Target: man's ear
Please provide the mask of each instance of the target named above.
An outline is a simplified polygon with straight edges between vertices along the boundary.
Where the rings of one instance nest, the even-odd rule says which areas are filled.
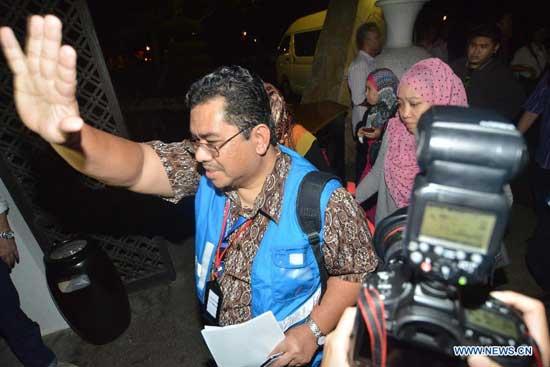
[[[251,138],[255,142],[256,148],[256,153],[260,155],[265,155],[269,147],[271,138],[271,131],[266,124],[260,124],[253,128],[251,132]]]

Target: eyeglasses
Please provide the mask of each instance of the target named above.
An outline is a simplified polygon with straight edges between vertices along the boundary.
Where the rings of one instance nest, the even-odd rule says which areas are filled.
[[[212,157],[215,158],[219,157],[221,148],[222,148],[232,140],[243,132],[249,130],[249,126],[238,131],[237,133],[230,137],[219,145],[215,145],[211,143],[202,143],[196,138],[192,138],[190,141],[192,145],[195,152],[201,147],[205,148]]]

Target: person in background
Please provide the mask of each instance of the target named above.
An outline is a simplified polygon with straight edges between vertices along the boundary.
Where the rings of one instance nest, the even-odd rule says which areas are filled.
[[[550,264],[550,251],[548,246],[550,242],[550,209],[549,205],[550,199],[550,72],[546,72],[524,105],[525,111],[518,122],[518,130],[525,134],[535,122],[539,121],[540,127],[538,144],[536,149],[533,175],[531,180],[533,188],[535,201],[535,210],[537,217],[537,224],[533,237],[529,240],[526,255],[526,262],[530,272],[539,285],[547,291],[550,291],[550,275],[548,271]]]
[[[521,85],[515,78],[509,68],[496,55],[500,47],[500,35],[498,29],[491,25],[482,25],[474,28],[470,33],[467,49],[467,57],[459,59],[451,64],[452,69],[461,79],[466,90],[470,106],[479,108],[490,109],[496,112],[511,121],[515,121],[521,110],[521,105],[526,97]]]
[[[536,342],[541,353],[541,358],[542,366],[550,366],[550,338],[548,328],[548,322],[544,306],[540,301],[512,291],[495,291],[490,294],[501,301],[515,308],[522,313],[523,319],[532,337]],[[357,308],[350,308],[346,309],[335,330],[328,335],[326,341],[325,352],[321,367],[350,367],[353,365],[349,359],[350,342],[356,316]],[[469,356],[468,361],[468,367],[500,367],[500,365],[485,356]],[[390,366],[395,367],[418,365],[409,359],[404,365]],[[387,354],[391,354],[391,349]]]
[[[309,161],[321,171],[330,172],[331,170],[327,156],[323,152],[316,137],[301,125],[295,122],[294,118],[290,112],[282,95],[278,89],[271,84],[264,82],[264,86],[268,95],[270,101],[271,113],[272,118],[275,124],[275,132],[278,142],[294,150]]]
[[[356,30],[356,45],[358,52],[355,58],[351,63],[348,69],[348,84],[350,92],[352,112],[351,115],[351,131],[346,129],[346,151],[349,156],[349,166],[356,169],[349,174],[355,177],[349,177],[350,181],[354,182],[359,176],[362,169],[362,159],[366,153],[353,137],[359,123],[362,119],[367,109],[367,104],[365,100],[365,82],[368,76],[375,68],[375,61],[374,57],[379,54],[382,46],[381,34],[378,26],[374,23],[364,23]]]
[[[392,71],[386,68],[380,68],[370,73],[366,82],[366,99],[369,106],[363,117],[362,121],[358,124],[356,134],[358,140],[365,148],[359,150],[364,152],[362,159],[358,158],[358,164],[363,166],[362,173],[356,182],[360,182],[370,171],[375,162],[382,143],[382,137],[386,124],[395,114],[397,110],[397,87],[399,83],[398,79]],[[375,222],[376,200],[368,200],[364,206],[368,219],[373,223]]]
[[[530,40],[527,44],[516,51],[511,62],[511,70],[516,73],[524,86],[526,93],[529,94],[533,91],[540,77],[547,67],[547,52],[544,43],[548,35],[546,27],[542,25],[538,25],[531,34]]]
[[[385,127],[390,118],[394,116],[397,111],[397,88],[400,81],[391,70],[386,68],[380,68],[370,73],[366,82],[366,100],[368,104],[368,109],[365,113],[362,120],[358,125],[356,131],[357,137],[361,144],[368,144],[370,148],[374,143],[379,142]],[[366,176],[374,163],[377,152],[371,152],[369,148],[366,164],[359,180]]]
[[[389,120],[382,142],[378,157],[371,171],[358,185],[356,193],[356,202],[361,203],[378,192],[375,222],[377,223],[384,218],[398,209],[408,205],[415,176],[419,170],[416,159],[416,147],[415,134],[417,125],[421,116],[433,105],[444,105],[467,106],[467,99],[465,90],[460,80],[444,62],[436,58],[430,58],[419,62],[411,67],[403,76],[400,82],[398,90],[398,115]]]
[[[498,30],[501,36],[500,39],[500,46],[497,57],[500,59],[503,64],[508,65],[513,55],[514,48],[512,43],[513,31],[513,14],[508,9],[504,9],[498,16],[495,23],[494,23]]]
[[[19,255],[13,232],[8,221],[8,203],[0,194],[0,335],[4,337],[9,347],[24,367],[64,367],[77,366],[64,362],[58,362],[56,356],[44,343],[42,339],[39,325],[27,317],[21,308],[19,296],[10,276],[10,272],[19,261]]]
[[[368,76],[375,68],[375,62],[374,57],[380,53],[382,44],[380,31],[378,27],[375,23],[364,23],[356,30],[356,44],[358,51],[357,55],[350,65],[348,71],[348,85],[351,93],[352,109],[352,131],[355,131],[357,125],[362,119],[367,108],[365,105],[365,82]]]
[[[448,33],[448,26],[446,22],[442,24],[434,20],[419,29],[418,36],[417,46],[424,48],[431,56],[441,59],[443,61],[448,62],[449,55],[448,54],[447,43],[445,35]]]

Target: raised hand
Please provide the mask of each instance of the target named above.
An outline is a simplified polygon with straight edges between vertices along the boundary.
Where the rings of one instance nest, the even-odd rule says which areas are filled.
[[[9,67],[14,75],[14,96],[16,108],[21,119],[28,128],[37,133],[49,143],[63,144],[67,142],[71,134],[78,132],[82,129],[83,121],[80,116],[76,96],[76,51],[68,45],[61,46],[62,36],[62,25],[60,20],[53,15],[41,16],[33,15],[28,22],[26,48],[24,53],[21,48],[11,29],[7,27],[0,28],[0,42]]]

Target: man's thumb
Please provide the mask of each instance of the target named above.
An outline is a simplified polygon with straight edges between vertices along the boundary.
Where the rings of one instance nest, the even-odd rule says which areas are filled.
[[[68,117],[62,120],[60,124],[60,128],[63,132],[68,133],[77,132],[81,130],[84,123],[81,117],[77,116],[71,116],[73,117]]]

